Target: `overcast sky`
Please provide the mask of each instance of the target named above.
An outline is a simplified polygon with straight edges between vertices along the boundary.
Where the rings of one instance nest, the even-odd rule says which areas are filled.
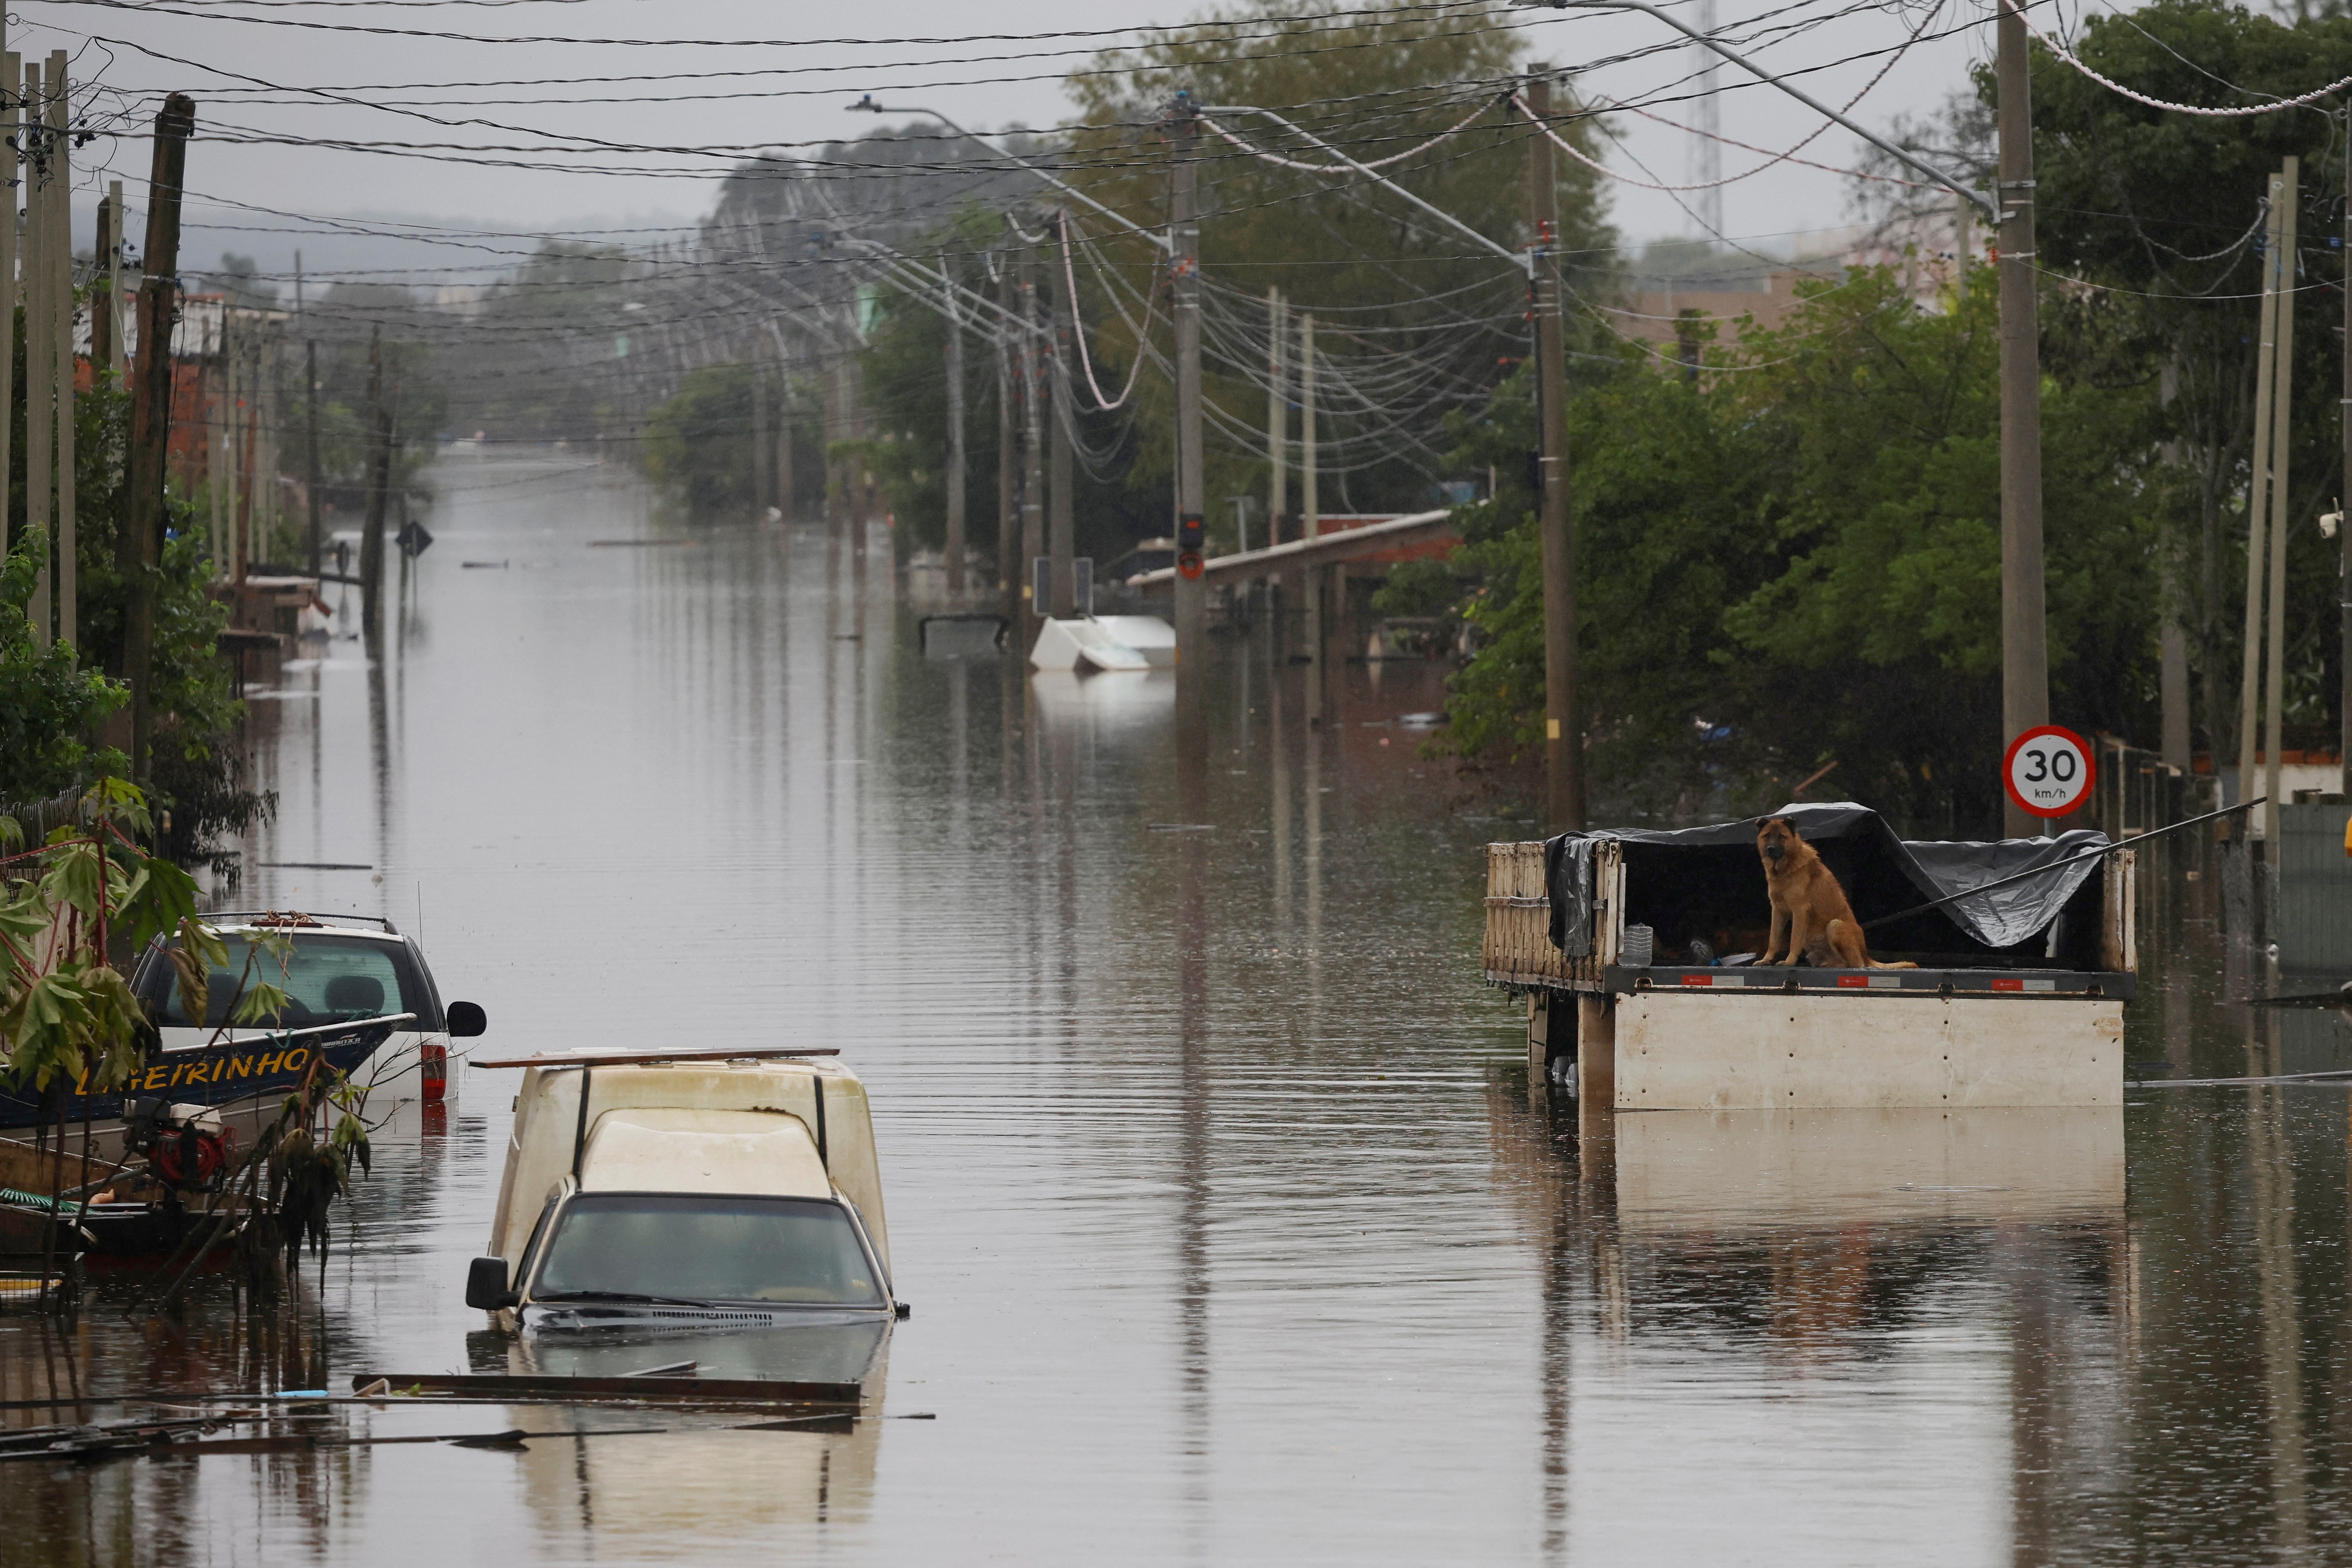
[[[737,0],[550,0],[511,5],[323,4],[24,0],[11,14],[9,47],[35,58],[62,47],[75,58],[76,103],[104,133],[79,153],[78,207],[87,209],[110,175],[126,182],[135,221],[142,210],[152,119],[162,91],[177,88],[197,98],[200,132],[522,147],[543,132],[700,151],[860,134],[875,121],[845,110],[863,92],[939,109],[977,128],[1060,122],[1073,112],[1055,78],[1111,37],[956,43],[836,42],[1100,29],[1190,21],[1198,9],[1169,0],[1040,0],[986,8],[933,0],[781,5]],[[628,227],[688,221],[708,208],[723,154],[594,155],[610,173],[551,173],[337,148],[199,142],[189,158],[192,236],[188,266],[209,266],[215,240],[274,260],[304,244],[314,269],[362,254],[323,236],[285,233],[312,225],[211,205],[215,199],[316,217],[401,216],[498,227]],[[1924,23],[1929,35],[1895,62],[1853,113],[1875,129],[1937,107],[1990,46],[1990,8],[1976,0],[1946,0],[1942,12],[1874,10],[1835,19],[1761,51],[1781,70],[1866,56],[1801,78],[1814,96],[1841,105],[1888,63],[1885,52]],[[1793,234],[1848,222],[1847,183],[1833,173],[1784,163],[1723,189],[1726,233],[1775,249]],[[1522,12],[1521,57],[1573,68],[1670,37],[1663,24],[1643,16]],[[1719,75],[1721,134],[1777,153],[1822,123],[1801,105],[1727,65]],[[1693,179],[1689,135],[1636,116],[1619,116],[1609,165],[1632,179],[1679,185]],[[1597,69],[1579,81],[1582,90],[1637,100],[1686,77],[1696,63],[1688,47]],[[1612,181],[1613,218],[1633,240],[1698,231],[1681,198]],[[780,70],[721,79],[458,89],[452,82]],[[567,39],[714,40],[710,43],[471,42],[330,27]],[[1856,139],[1833,127],[1801,155],[1837,167],[1855,162]],[[351,98],[506,126],[448,125],[334,100]],[[1783,8],[1772,0],[1718,0],[1720,26]],[[1721,173],[1735,175],[1764,159],[1726,146]],[[1799,14],[1827,15],[1841,0],[1809,0]],[[531,154],[488,151],[455,156],[508,160]],[[1696,20],[1702,0],[1681,0],[1675,13]],[[336,98],[254,89],[325,89]],[[646,101],[582,103],[586,94]],[[1689,104],[1660,110],[1686,121]]]

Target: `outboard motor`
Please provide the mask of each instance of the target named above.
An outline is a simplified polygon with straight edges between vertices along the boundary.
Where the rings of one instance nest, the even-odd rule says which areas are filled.
[[[224,1126],[216,1109],[194,1104],[168,1104],[159,1099],[142,1099],[125,1103],[126,1146],[144,1158],[154,1179],[172,1193],[218,1191],[234,1160],[236,1146],[234,1131]]]

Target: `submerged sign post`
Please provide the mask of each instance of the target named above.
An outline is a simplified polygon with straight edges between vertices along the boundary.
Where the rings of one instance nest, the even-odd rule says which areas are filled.
[[[2045,818],[2064,816],[2075,810],[2087,799],[2095,781],[2095,752],[2081,736],[2061,726],[2046,725],[2023,731],[2011,742],[2004,760],[2003,783],[2011,800],[2025,812]]]

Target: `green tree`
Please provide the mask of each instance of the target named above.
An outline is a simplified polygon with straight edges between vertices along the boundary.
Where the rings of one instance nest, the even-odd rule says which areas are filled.
[[[2036,46],[2034,81],[2039,243],[2046,264],[2115,292],[2074,290],[2048,300],[2045,351],[2143,388],[2179,459],[2149,481],[2199,677],[2198,727],[2217,752],[2234,751],[2261,244],[2267,179],[2290,154],[2302,160],[2289,532],[2288,722],[2315,741],[2330,731],[2338,675],[2334,550],[2312,524],[2344,491],[2339,411],[2341,298],[2329,285],[2344,275],[2337,235],[2345,187],[2345,142],[2338,114],[2325,106],[2249,117],[2193,116],[2147,108],[2084,78]],[[2221,108],[2297,95],[2352,74],[2352,18],[2335,14],[2286,23],[2214,0],[2158,0],[2125,16],[2087,16],[2074,47],[2103,74],[2162,100]]]
[[[751,506],[751,422],[753,395],[751,366],[740,364],[706,366],[687,374],[677,395],[656,409],[646,426],[645,462],[652,478],[677,489],[691,514],[698,518],[740,517]]]
[[[1832,789],[1931,831],[1990,831],[1997,808],[2000,574],[1996,301],[1990,287],[1963,289],[1937,314],[1916,310],[1885,268],[1812,287],[1783,326],[1708,352],[1709,373],[1692,383],[1629,351],[1617,372],[1572,404],[1581,688],[1596,816],[1610,821],[1777,804],[1799,780],[1834,761]],[[2130,390],[2056,380],[2044,391],[2046,526],[2054,710],[2081,729],[2140,732],[2148,721],[2155,605],[2153,537],[2137,502],[2153,450],[2146,398]],[[1544,696],[1536,533],[1528,490],[1517,484],[1464,519],[1486,582],[1469,609],[1489,641],[1456,680],[1450,740],[1465,752],[1528,756],[1539,747]],[[1517,380],[1465,434],[1465,459],[1522,447],[1530,416]]]

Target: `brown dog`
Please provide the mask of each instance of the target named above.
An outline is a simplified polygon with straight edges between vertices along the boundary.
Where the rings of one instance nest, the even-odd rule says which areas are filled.
[[[1869,958],[1860,925],[1834,874],[1785,817],[1765,818],[1757,836],[1771,907],[1771,927],[1767,950],[1757,963],[1793,965],[1809,949],[1825,945],[1829,953],[1813,952],[1816,966],[1855,968],[1916,968],[1911,963],[1882,963]],[[1835,963],[1822,963],[1823,956],[1834,957]]]

